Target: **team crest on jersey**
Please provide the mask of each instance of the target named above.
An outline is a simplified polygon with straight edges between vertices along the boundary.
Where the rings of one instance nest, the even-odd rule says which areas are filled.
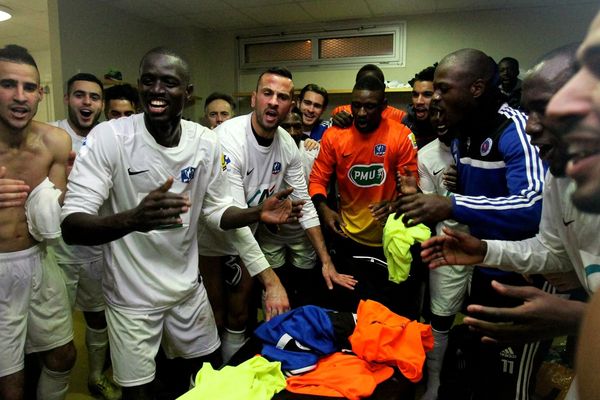
[[[386,151],[386,145],[384,144],[376,144],[374,147],[374,152],[375,156],[384,156]]]
[[[348,177],[355,186],[362,187],[370,187],[382,185],[386,178],[386,172],[383,164],[371,164],[369,165],[353,165],[348,172]]]
[[[194,177],[196,168],[192,167],[188,167],[186,168],[181,170],[181,182],[185,183],[189,183]]]
[[[491,138],[488,138],[481,144],[480,151],[481,156],[486,156],[491,152],[493,141]]]
[[[415,150],[418,150],[417,142],[414,133],[411,132],[408,136],[409,140],[411,141],[412,145]]]
[[[230,158],[226,155],[223,153],[221,157],[221,166],[223,171],[225,171],[227,167],[227,163],[228,165],[230,162]]]
[[[280,162],[274,162],[272,169],[272,175],[275,175],[281,172],[281,169],[282,167]]]

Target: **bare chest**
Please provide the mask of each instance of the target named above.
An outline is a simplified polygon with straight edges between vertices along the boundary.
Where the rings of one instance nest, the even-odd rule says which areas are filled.
[[[42,144],[34,144],[17,148],[8,148],[4,146],[0,146],[0,165],[6,168],[6,178],[17,179],[23,180],[32,188],[36,186],[46,178],[52,164],[53,158],[47,148]]]

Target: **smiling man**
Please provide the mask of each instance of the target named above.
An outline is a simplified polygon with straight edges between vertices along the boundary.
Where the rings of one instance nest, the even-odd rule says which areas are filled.
[[[173,398],[188,389],[190,373],[197,371],[205,360],[220,365],[219,338],[204,286],[198,279],[197,231],[201,215],[215,230],[236,228],[260,220],[271,223],[289,222],[291,203],[277,199],[267,200],[262,207],[238,209],[233,204],[219,143],[214,132],[198,124],[182,119],[183,108],[193,91],[187,62],[174,51],[164,48],[155,48],[146,53],[140,62],[138,86],[144,113],[103,123],[93,130],[79,154],[69,178],[68,191],[63,209],[62,234],[68,244],[93,245],[104,244],[108,255],[103,273],[103,286],[115,381],[123,387],[123,399],[144,399],[155,398],[151,384],[155,376],[155,357],[161,343],[168,358],[177,358],[182,370],[177,376],[181,382],[171,382]],[[279,313],[288,307],[284,289],[275,290],[277,299],[270,298],[270,287],[282,288],[271,268],[255,271],[267,288],[266,303]]]
[[[382,244],[383,228],[387,215],[388,204],[396,195],[395,174],[406,167],[416,175],[417,171],[416,152],[411,131],[404,125],[381,116],[387,105],[384,83],[376,77],[367,76],[358,80],[353,89],[351,110],[354,117],[352,125],[348,128],[332,127],[325,133],[321,143],[321,149],[314,164],[310,177],[310,194],[324,224],[333,233],[336,264],[348,274],[361,273],[365,266],[359,263],[361,259],[372,258],[385,261]],[[383,303],[395,312],[412,318],[416,317],[417,298],[414,277],[400,284],[389,282],[386,275],[383,281],[367,270],[359,280],[358,288],[377,287],[383,296],[375,299]],[[332,174],[336,176],[340,198],[340,212],[333,211],[326,203],[327,191]],[[350,309],[356,305],[352,294],[343,291],[339,297],[349,299],[344,306]]]
[[[104,267],[102,250],[101,246],[69,246],[61,239],[53,247],[59,265],[63,271],[68,291],[70,304],[83,312],[86,324],[85,342],[88,356],[88,387],[91,393],[100,395],[107,400],[119,399],[121,395],[120,389],[113,384],[103,373],[108,347],[108,337],[106,320],[104,314],[104,300],[102,292],[102,271]],[[64,96],[64,101],[68,108],[68,118],[51,123],[65,130],[71,138],[73,152],[78,153],[92,128],[96,125],[103,108],[103,85],[97,77],[88,73],[78,73],[67,81],[67,92]]]
[[[305,135],[314,140],[320,141],[324,132],[329,126],[329,122],[323,122],[321,118],[327,107],[329,99],[327,91],[322,87],[316,84],[308,84],[300,91],[298,105],[302,115],[302,129]]]

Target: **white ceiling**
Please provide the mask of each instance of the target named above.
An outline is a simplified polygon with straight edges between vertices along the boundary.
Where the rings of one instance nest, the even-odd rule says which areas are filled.
[[[322,24],[332,21],[337,21],[388,17],[401,17],[407,15],[436,13],[461,10],[511,8],[535,6],[550,6],[558,4],[571,4],[598,3],[592,0],[169,0],[100,0],[103,2],[145,19],[171,27],[194,27],[211,31],[252,29],[273,26],[291,28],[296,24]]]
[[[479,9],[518,8],[536,6],[551,6],[559,4],[574,4],[597,3],[597,0],[168,0],[79,0],[83,1],[100,1],[111,7],[122,9],[126,13],[168,27],[191,27],[210,31],[255,29],[275,26],[290,29],[299,24],[326,24],[331,21],[355,20],[359,19],[401,17],[408,15]],[[48,33],[47,0],[0,0],[0,4],[10,7],[15,11],[12,19],[0,24],[0,43],[5,44],[13,42],[19,43],[32,51],[40,51],[49,49]]]

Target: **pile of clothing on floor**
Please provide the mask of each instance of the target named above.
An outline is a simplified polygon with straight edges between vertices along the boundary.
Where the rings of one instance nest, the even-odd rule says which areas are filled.
[[[367,300],[360,303],[356,314],[331,311],[315,306],[306,306],[295,309],[274,318],[258,327],[254,334],[263,342],[261,354],[235,367],[227,366],[216,372],[207,362],[197,374],[195,387],[179,399],[186,400],[211,398],[228,399],[271,399],[273,395],[284,389],[294,393],[355,399],[370,397],[378,384],[390,378],[396,368],[410,381],[417,382],[421,379],[425,353],[433,348],[431,327],[395,314],[378,302]]]

